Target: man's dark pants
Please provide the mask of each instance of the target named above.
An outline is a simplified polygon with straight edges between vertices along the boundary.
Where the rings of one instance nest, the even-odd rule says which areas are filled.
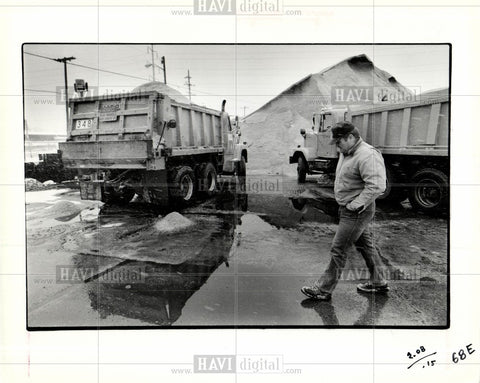
[[[372,284],[376,286],[380,286],[386,284],[382,268],[383,264],[381,260],[379,250],[376,245],[369,225],[373,218],[375,213],[375,201],[362,212],[358,213],[349,210],[345,207],[340,205],[339,212],[340,219],[337,231],[334,238],[330,252],[331,258],[329,265],[320,279],[315,284],[315,288],[325,293],[332,293],[336,286],[341,275],[347,259],[346,252],[350,247],[354,245],[363,257],[369,270]]]

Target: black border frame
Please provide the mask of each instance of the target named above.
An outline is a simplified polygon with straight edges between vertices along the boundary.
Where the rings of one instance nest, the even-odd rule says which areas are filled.
[[[366,46],[393,46],[397,45],[406,46],[427,46],[445,45],[449,47],[449,78],[448,97],[449,101],[448,140],[448,161],[449,165],[447,178],[449,183],[449,208],[447,218],[447,321],[445,326],[412,326],[376,325],[366,326],[340,325],[336,326],[332,325],[309,325],[305,326],[297,325],[231,325],[181,326],[66,326],[44,327],[33,327],[28,325],[28,288],[27,235],[27,222],[25,213],[25,273],[26,291],[25,322],[27,331],[57,331],[88,330],[92,331],[105,330],[174,330],[251,329],[314,329],[318,330],[327,329],[387,329],[436,330],[448,330],[451,324],[450,269],[450,243],[451,195],[450,191],[451,155],[451,96],[452,74],[452,43],[446,43],[322,43],[153,43],[149,42],[141,43],[110,43],[106,42],[98,43],[74,43],[26,42],[21,45],[22,81],[23,128],[25,132],[25,84],[24,49],[25,45],[142,45],[164,45],[187,46],[191,45],[200,46],[204,45],[215,46],[224,46],[228,45],[237,46],[246,46],[250,45],[259,46],[309,46],[353,46],[357,45]],[[23,153],[25,159],[25,134],[23,134]]]

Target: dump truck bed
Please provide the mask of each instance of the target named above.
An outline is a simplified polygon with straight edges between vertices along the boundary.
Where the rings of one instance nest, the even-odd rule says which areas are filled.
[[[398,104],[375,106],[351,111],[352,123],[359,128],[361,136],[369,143],[386,154],[425,155],[448,156],[449,97],[445,96],[437,98]]]
[[[161,138],[163,148],[168,149],[170,156],[179,156],[223,152],[223,139],[221,127],[222,112],[192,104],[184,104],[171,99],[165,95],[152,91],[153,92],[134,93],[109,97],[90,97],[70,100],[70,115],[67,142],[59,144],[65,167],[88,168],[96,167],[109,168],[136,169],[148,168],[148,161],[160,156],[158,150]],[[167,129],[165,125],[168,120],[176,120],[176,129]]]

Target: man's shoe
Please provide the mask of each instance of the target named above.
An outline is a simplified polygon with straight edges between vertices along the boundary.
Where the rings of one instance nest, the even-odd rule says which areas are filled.
[[[370,293],[385,293],[389,291],[390,290],[387,284],[383,285],[375,285],[370,282],[365,282],[367,283],[362,283],[357,285],[357,290],[361,292]]]
[[[306,286],[305,286],[301,288],[301,292],[308,297],[312,299],[324,301],[329,301],[331,298],[331,294],[322,292],[314,288]]]

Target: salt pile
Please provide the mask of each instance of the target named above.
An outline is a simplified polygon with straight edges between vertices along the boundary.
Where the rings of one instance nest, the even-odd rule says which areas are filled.
[[[290,175],[296,173],[296,166],[288,164],[288,158],[293,148],[303,143],[303,139],[299,133],[302,128],[306,130],[311,129],[313,113],[318,113],[322,107],[331,105],[330,95],[332,87],[373,86],[376,93],[386,89],[390,92],[396,92],[411,96],[411,91],[398,82],[392,75],[376,67],[366,55],[359,55],[347,59],[320,72],[308,75],[292,85],[284,91],[247,117],[241,125],[242,135],[251,147],[248,166],[249,173],[276,174],[285,174]],[[374,102],[378,101],[378,97],[373,96]]]
[[[172,212],[163,218],[158,220],[155,224],[155,229],[159,232],[168,233],[180,231],[185,229],[194,225],[194,222],[188,219],[177,212]]]
[[[48,214],[53,216],[55,218],[60,218],[69,216],[73,216],[79,214],[81,210],[73,202],[69,201],[59,201],[49,208],[47,208]]]
[[[156,91],[160,93],[168,95],[171,98],[181,103],[190,104],[189,99],[176,90],[161,82],[155,81],[143,84],[133,89],[131,93],[137,93],[135,92],[143,93],[145,92]]]

